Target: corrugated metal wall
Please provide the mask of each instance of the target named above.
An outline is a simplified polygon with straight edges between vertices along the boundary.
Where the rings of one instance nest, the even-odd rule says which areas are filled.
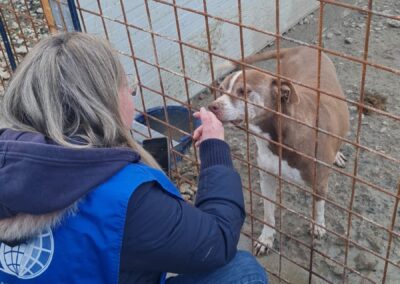
[[[168,39],[178,40],[175,16],[173,7],[153,1],[148,1],[149,9],[149,16],[143,1],[125,1],[124,5],[133,45],[135,56],[151,63],[156,63],[151,35],[145,31],[153,30],[156,35],[154,39],[160,67],[182,74],[179,44]],[[119,0],[105,1],[84,0],[77,2],[82,9],[83,25],[88,33],[108,35],[110,42],[121,52],[131,56],[131,53],[125,25],[107,19],[115,19],[123,21],[123,14]],[[212,51],[234,59],[240,58],[240,40],[239,27],[232,24],[209,18],[209,27]],[[249,0],[242,3],[243,24],[275,33],[275,0]],[[208,48],[205,20],[203,15],[188,11],[178,9],[178,18],[182,41],[204,49]],[[191,78],[207,84],[211,83],[210,68],[210,56],[206,53],[183,45],[186,75]],[[314,0],[281,0],[281,32],[286,30],[292,26],[308,13],[317,7],[318,2]],[[238,22],[238,13],[237,0],[215,0],[207,2],[207,12],[214,16]],[[161,78],[163,85],[164,93],[181,101],[186,97],[183,78],[161,70]],[[256,32],[244,28],[244,47],[246,55],[259,51],[271,41],[272,37]],[[161,92],[160,81],[157,68],[148,64],[138,61],[139,75],[142,83],[150,88]],[[176,0],[177,5],[200,12],[204,12],[203,1],[191,0]],[[146,108],[162,104],[162,97],[148,90],[144,90],[146,99]],[[189,98],[195,95],[205,87],[189,80]],[[134,73],[133,60],[127,56],[120,56],[128,73]],[[101,18],[84,10],[100,13],[99,3],[105,18],[105,31]],[[213,66],[224,60],[213,55]],[[139,26],[143,31],[134,28]],[[137,106],[142,103],[138,99]]]

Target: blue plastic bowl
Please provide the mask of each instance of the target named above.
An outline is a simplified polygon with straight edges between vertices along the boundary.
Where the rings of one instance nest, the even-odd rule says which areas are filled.
[[[166,109],[168,114],[169,124],[177,128],[186,132],[190,133],[192,129],[195,129],[201,125],[201,121],[193,117],[192,113],[186,107],[180,106],[167,106]],[[148,118],[150,128],[168,137],[168,129],[166,126],[151,117],[154,117],[162,121],[166,122],[165,110],[164,107],[155,107],[153,108],[147,109],[146,113],[150,115]],[[172,139],[179,143],[173,148],[180,153],[185,154],[191,145],[192,141],[191,136],[182,134],[182,133],[174,129],[170,129],[171,133]],[[135,121],[147,126],[145,116],[141,114],[136,116]],[[177,160],[181,159],[180,155]],[[190,124],[192,121],[192,128]]]

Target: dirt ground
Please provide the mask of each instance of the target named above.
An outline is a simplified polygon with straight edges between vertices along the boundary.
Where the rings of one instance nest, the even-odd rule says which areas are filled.
[[[389,228],[391,224],[395,201],[394,197],[388,194],[396,195],[396,184],[399,180],[399,164],[367,151],[360,150],[358,156],[358,168],[356,174],[363,180],[385,190],[385,193],[359,182],[355,183],[354,200],[351,210],[364,218],[352,215],[350,229],[348,233],[348,213],[341,208],[350,208],[352,185],[352,179],[340,173],[332,173],[329,184],[328,201],[326,205],[326,224],[328,229],[346,238],[348,234],[352,242],[348,247],[348,255],[346,260],[346,241],[329,232],[324,239],[312,241],[308,231],[309,223],[305,218],[299,217],[297,212],[310,219],[312,199],[311,195],[295,187],[284,184],[281,196],[283,206],[290,209],[276,210],[277,228],[284,233],[277,235],[273,251],[268,255],[257,258],[270,271],[291,283],[308,283],[310,262],[312,256],[312,271],[323,276],[325,280],[313,274],[312,283],[340,282],[351,283],[369,283],[362,276],[368,277],[375,282],[382,282],[385,261],[387,254],[390,262],[387,269],[386,283],[400,283],[400,269],[391,264],[400,265],[400,238],[394,236],[388,249],[390,234],[379,226]],[[324,15],[323,43],[327,48],[359,58],[363,57],[366,24],[367,15],[347,9],[326,5]],[[362,116],[360,144],[395,159],[400,160],[400,124],[398,120],[374,113]],[[400,71],[400,21],[392,22],[383,17],[373,16],[368,60]],[[375,94],[385,98],[386,111],[396,117],[400,117],[400,81],[398,75],[368,66],[365,81],[366,94]],[[342,58],[330,56],[335,64],[340,82],[348,99],[359,101],[361,86],[362,65]],[[316,43],[318,32],[318,22],[319,14],[317,10],[291,29],[285,36],[309,43]],[[226,139],[231,146],[233,155],[246,159],[246,133],[235,127],[226,127]],[[252,190],[259,192],[259,182],[258,171],[245,165],[234,159],[235,166],[241,174],[244,185],[248,185],[250,180]],[[373,9],[385,14],[400,15],[400,2],[395,0],[374,1]],[[263,214],[263,207],[258,197],[245,191],[246,203],[246,210],[261,218]],[[356,148],[348,143],[341,147],[348,159],[345,172],[353,176],[356,156]],[[262,227],[261,223],[247,217],[243,231],[254,239],[258,238]],[[350,104],[351,129],[347,139],[355,142],[358,118],[357,107]],[[194,182],[198,176],[192,165],[183,162],[179,164],[179,173]],[[193,99],[192,104],[196,106],[205,106],[214,98],[207,91]],[[193,186],[185,184],[180,187],[186,199],[192,199],[195,191]],[[252,243],[250,238],[243,236],[239,245],[242,249],[251,250]],[[250,162],[256,163],[254,139],[250,136]],[[340,0],[361,7],[366,7],[368,0]],[[400,235],[400,209],[397,209],[394,231]],[[347,270],[344,277],[343,266],[336,263],[344,263],[354,271]],[[35,13],[42,14],[37,1],[33,1],[35,5]],[[2,76],[6,76],[4,62],[0,62]],[[274,71],[273,64],[261,64],[265,68]],[[271,274],[271,283],[279,283],[278,279]],[[293,43],[282,41],[282,46],[293,46]],[[274,49],[274,45],[267,48]],[[312,253],[309,247],[313,247]]]
[[[370,283],[361,276],[367,277],[374,282],[382,282],[386,256],[388,252],[389,233],[381,227],[390,228],[395,202],[394,197],[362,183],[356,181],[353,206],[351,210],[364,217],[362,219],[352,214],[350,229],[348,233],[348,214],[343,208],[350,209],[352,186],[352,179],[340,173],[332,173],[329,184],[328,202],[326,204],[326,224],[328,229],[345,238],[348,234],[351,241],[348,247],[348,253],[346,261],[346,241],[330,232],[321,240],[315,240],[313,245],[311,237],[308,232],[309,222],[297,215],[298,212],[309,218],[311,217],[312,195],[285,183],[282,192],[282,204],[289,209],[276,210],[277,227],[283,234],[277,234],[274,249],[269,255],[257,258],[269,270],[291,283],[308,283],[311,252],[312,246],[312,271],[324,277],[324,280],[313,274],[312,283],[340,282],[351,283]],[[325,47],[361,59],[363,58],[367,15],[359,12],[327,5],[324,12],[323,42]],[[362,114],[360,144],[395,159],[400,159],[400,124],[397,120],[376,113]],[[400,70],[400,26],[382,17],[373,16],[369,44],[369,61],[395,69]],[[360,150],[358,156],[358,168],[355,174],[363,180],[396,196],[396,184],[399,180],[399,164],[388,160],[376,154]],[[368,96],[377,95],[385,100],[385,110],[395,116],[400,117],[400,81],[398,75],[368,66],[365,81],[365,92]],[[362,82],[362,65],[339,57],[330,56],[336,66],[339,79],[347,98],[356,102],[359,101]],[[319,11],[317,10],[287,32],[285,36],[308,43],[316,43],[318,38],[318,25]],[[400,239],[394,235],[388,255],[390,260],[387,270],[386,283],[400,283],[400,269],[390,263],[400,264]],[[226,139],[231,146],[233,155],[246,159],[246,136],[244,131],[232,126],[226,129]],[[400,15],[400,2],[393,0],[374,1],[373,9],[386,14]],[[345,172],[353,176],[356,156],[356,148],[350,144],[344,144],[342,150],[348,159]],[[262,219],[263,207],[259,198],[254,194],[250,203],[250,193],[245,192],[247,212],[252,209],[254,215]],[[347,137],[350,141],[355,141],[358,121],[358,110],[355,105],[349,104],[351,129]],[[262,224],[248,217],[243,230],[246,234],[251,235],[253,226],[253,239],[257,239],[261,231]],[[248,185],[248,166],[235,159],[235,166],[241,174],[244,185]],[[259,193],[259,178],[257,169],[250,168],[251,189]],[[206,92],[196,97],[192,103],[197,106],[207,105],[213,98]],[[251,239],[243,236],[240,242],[240,248],[251,250]],[[256,164],[254,139],[250,137],[251,161]],[[400,234],[400,210],[397,209],[394,231]],[[367,7],[368,1],[340,1],[363,7]],[[274,65],[264,63],[259,66],[275,72]],[[343,266],[337,263],[344,263],[354,271],[347,270],[344,277]],[[280,46],[285,47],[296,45],[283,40]],[[278,278],[271,276],[271,283],[279,283]],[[275,49],[274,45],[265,49]],[[185,175],[185,167],[181,167]]]

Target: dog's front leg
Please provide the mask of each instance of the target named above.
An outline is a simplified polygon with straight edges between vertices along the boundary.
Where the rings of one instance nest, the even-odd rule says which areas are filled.
[[[322,200],[317,200],[315,206],[315,218],[314,233],[313,231],[314,235],[318,238],[323,238],[326,232],[325,227],[325,201],[321,199]]]
[[[262,196],[268,198],[269,200],[263,198],[264,208],[264,220],[265,224],[263,226],[262,232],[255,244],[255,254],[258,256],[266,253],[269,249],[273,247],[274,238],[275,232],[275,218],[274,214],[275,210],[275,204],[270,201],[276,201],[276,184],[277,186],[276,178],[260,170],[259,172],[260,176],[260,185]]]

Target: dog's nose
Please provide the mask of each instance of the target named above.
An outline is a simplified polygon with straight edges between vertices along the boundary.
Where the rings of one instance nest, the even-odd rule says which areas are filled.
[[[213,112],[217,112],[219,110],[219,106],[217,104],[213,103],[208,106],[209,110]]]

